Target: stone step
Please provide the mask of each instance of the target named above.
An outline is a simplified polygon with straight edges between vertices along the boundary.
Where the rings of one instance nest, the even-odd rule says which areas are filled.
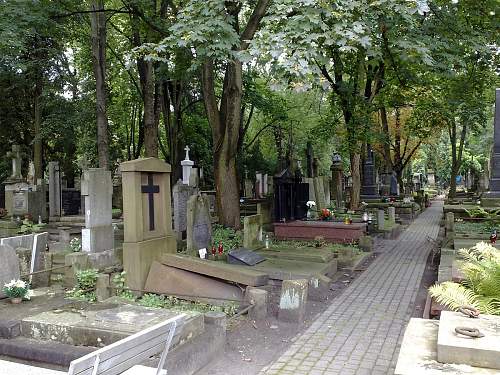
[[[224,280],[230,281],[245,285],[254,286],[261,286],[267,284],[269,277],[267,273],[255,270],[255,267],[231,265],[226,263],[207,260],[183,255],[170,254],[166,254],[161,257],[160,263],[169,266]]]

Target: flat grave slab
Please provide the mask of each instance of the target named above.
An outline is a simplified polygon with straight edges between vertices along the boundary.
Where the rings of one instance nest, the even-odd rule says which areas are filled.
[[[259,286],[266,285],[269,278],[268,274],[256,268],[256,267],[233,265],[221,262],[206,260],[189,256],[172,254],[164,254],[161,258],[160,263],[168,266],[173,267],[224,280],[230,281],[249,286]]]
[[[454,242],[454,249],[457,250],[464,248],[470,248],[474,246],[478,243],[482,241],[477,239],[476,239],[455,239]],[[495,248],[500,249],[500,242],[495,243],[497,244],[492,244]],[[489,241],[483,241],[484,242],[488,242],[489,244]]]
[[[336,272],[337,268],[337,260],[335,259],[327,263],[295,261],[291,260],[274,258],[270,258],[265,261],[253,267],[254,269],[262,271],[269,275],[269,278],[276,280],[283,280],[304,278],[308,279],[316,275],[330,275]]]
[[[315,248],[310,247],[298,248],[274,247],[267,250],[262,250],[256,251],[260,254],[266,258],[272,258],[285,259],[297,261],[313,262],[322,263],[327,263],[333,260],[336,254],[332,251],[327,249]]]
[[[244,248],[238,248],[230,251],[227,256],[228,263],[232,264],[241,265],[255,266],[256,264],[260,263],[266,259],[260,254],[251,250]]]
[[[460,313],[447,311],[441,311],[440,324],[437,343],[437,357],[439,362],[446,363],[466,364],[466,365],[491,368],[500,369],[500,317],[489,315],[481,315],[476,319],[469,318]],[[455,327],[464,327],[477,328],[485,336],[480,338],[471,338],[466,336],[460,335],[455,332]]]
[[[274,226],[275,234],[276,238],[281,239],[312,240],[318,237],[323,237],[325,241],[337,243],[350,243],[359,240],[359,238],[365,234],[367,226],[367,224],[363,223],[343,224],[343,223],[320,221],[292,221],[285,223],[275,223]]]
[[[43,312],[39,314],[27,317],[21,320],[21,330],[23,336],[40,340],[51,340],[71,345],[99,347],[111,344],[139,331],[180,314],[180,312],[163,309],[148,308],[136,305],[125,305],[105,303],[101,304],[90,305],[85,309],[72,308],[68,306],[64,308]],[[182,330],[176,335],[175,344],[200,334],[204,329],[203,315],[195,312],[188,312],[188,317],[183,326]]]
[[[445,364],[437,361],[437,347],[438,333],[440,322],[435,320],[412,318],[407,326],[402,343],[395,371],[395,375],[464,375],[490,375],[499,374],[498,370],[468,366],[469,365],[451,364]]]

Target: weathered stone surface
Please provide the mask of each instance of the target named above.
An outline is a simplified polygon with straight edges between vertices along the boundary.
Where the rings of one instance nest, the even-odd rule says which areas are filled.
[[[500,369],[500,332],[498,328],[500,325],[500,317],[489,315],[482,315],[476,319],[469,318],[460,313],[447,311],[441,311],[440,323],[437,346],[437,358],[440,363],[449,363],[464,364],[472,366]],[[455,332],[455,327],[464,327],[477,328],[480,332],[484,334],[484,337],[473,339],[460,335]]]
[[[451,232],[452,234],[454,231],[454,218],[455,216],[453,212],[447,212],[446,214],[445,225],[446,235],[449,236]]]
[[[407,326],[402,343],[394,375],[452,375],[489,375],[498,374],[498,370],[446,363],[441,363],[437,361],[437,339],[440,322],[435,320],[412,318]]]
[[[193,257],[173,254],[166,254],[161,257],[160,263],[169,266],[204,275],[238,283],[245,285],[256,286],[266,285],[269,277],[267,273],[255,270],[255,267],[251,267],[231,265],[220,262],[208,261]]]
[[[43,270],[45,268],[44,255],[46,251],[49,235],[46,231],[45,233],[36,234],[34,235],[33,244],[31,255],[30,268],[30,273]],[[40,274],[38,275],[34,275],[30,277],[31,282],[33,287],[48,286],[47,274]]]
[[[330,289],[330,285],[332,281],[330,278],[324,275],[315,275],[309,279],[308,294],[308,298],[312,301],[326,301],[328,298],[328,293]]]
[[[380,209],[377,212],[377,228],[379,231],[383,231],[385,228],[385,215],[384,210]]]
[[[249,310],[248,315],[251,320],[257,321],[261,321],[266,319],[268,310],[268,292],[265,290],[257,288],[248,288],[246,295],[246,301],[254,306]]]
[[[0,338],[9,339],[19,336],[21,334],[20,327],[20,321],[16,320],[0,319]]]
[[[145,291],[170,295],[185,296],[184,298],[195,300],[206,299],[229,299],[237,301],[243,300],[243,295],[240,288],[221,281],[192,272],[172,267],[166,266],[158,262],[153,262],[145,287]]]
[[[48,162],[49,176],[49,217],[56,217],[61,216],[61,192],[60,175],[60,171],[59,162]]]
[[[261,224],[264,226],[273,223],[272,206],[270,202],[259,202],[261,203],[257,203],[257,214],[260,215],[261,220]]]
[[[96,297],[98,302],[101,302],[111,297],[110,280],[110,275],[108,274],[101,274],[103,273],[99,274],[96,283]]]
[[[278,316],[279,320],[290,322],[303,323],[306,307],[308,291],[308,281],[303,279],[297,280],[284,280],[282,284],[282,288],[279,306],[279,311]]]
[[[7,245],[0,245],[0,298],[5,298],[6,296],[2,290],[4,284],[9,282],[14,279],[19,279],[20,275],[19,260],[14,249]]]
[[[45,312],[22,319],[21,324],[23,336],[39,340],[49,340],[77,346],[89,346],[100,347],[108,345],[156,324],[178,315],[180,313],[166,309],[156,309],[133,305],[124,305],[108,304],[104,303],[100,304],[98,309],[77,309],[73,307]],[[174,348],[178,343],[198,335],[203,332],[204,326],[203,315],[195,312],[187,312],[187,318],[184,322],[182,330],[178,331],[173,342]]]
[[[244,216],[243,246],[246,248],[251,249],[256,249],[262,247],[262,229],[261,218],[258,214],[256,215]]]
[[[84,253],[78,252],[66,254],[64,258],[65,260],[65,266],[71,266],[65,269],[64,280],[64,286],[69,288],[73,287],[76,283],[76,273],[81,270],[89,269],[89,264],[88,255]]]
[[[396,211],[395,207],[391,206],[392,207],[388,207],[388,219],[391,224],[395,224],[396,220]]]
[[[14,249],[19,248],[32,249],[33,245],[34,237],[33,233],[28,235],[23,235],[11,237],[4,238],[0,239],[0,245],[6,245],[11,247]]]
[[[181,179],[172,187],[173,205],[173,209],[174,229],[179,239],[182,238],[182,233],[186,231],[187,227],[187,209],[188,199],[193,195],[197,194],[197,189],[183,183]]]
[[[197,254],[198,250],[203,248],[210,249],[212,242],[212,235],[211,218],[209,210],[209,203],[207,195],[197,195],[195,196],[191,196],[188,201],[187,216],[187,252],[193,255]]]
[[[262,249],[257,252],[267,259],[268,258],[274,258],[291,260],[296,261],[327,263],[331,261],[335,258],[335,253],[328,249],[307,247],[308,248],[299,248],[273,247],[268,250]]]
[[[123,265],[127,275],[127,285],[133,289],[143,289],[151,266],[152,262],[159,259],[162,254],[176,252],[176,243],[172,228],[172,223],[170,189],[170,165],[156,158],[144,158],[122,163],[120,167],[122,172],[124,225],[123,260]]]

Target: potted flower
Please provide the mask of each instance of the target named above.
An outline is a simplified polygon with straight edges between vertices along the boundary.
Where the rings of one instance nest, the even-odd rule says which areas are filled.
[[[31,292],[29,288],[29,284],[19,279],[17,280],[12,280],[4,285],[3,290],[7,297],[9,297],[12,303],[16,304],[21,303],[24,298],[29,300],[31,296]]]
[[[332,212],[328,209],[326,208],[322,208],[324,209],[321,209],[319,219],[325,221],[330,220],[334,217],[333,216]]]
[[[308,201],[306,204],[306,205],[308,208],[307,214],[307,218],[310,219],[314,218],[315,214],[314,207],[316,207],[316,203],[313,201]]]

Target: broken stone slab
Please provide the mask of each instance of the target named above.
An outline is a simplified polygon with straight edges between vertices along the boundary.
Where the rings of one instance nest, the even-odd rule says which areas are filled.
[[[257,270],[256,267],[251,267],[226,264],[226,263],[199,259],[194,257],[181,255],[169,254],[164,254],[159,262],[167,266],[173,267],[207,276],[218,278],[224,280],[230,281],[245,285],[256,286],[266,285],[269,278],[267,273]]]
[[[416,318],[412,318],[407,326],[402,343],[394,375],[475,375],[491,375],[498,374],[498,370],[468,366],[469,365],[445,364],[437,361],[437,339],[440,322],[436,320],[432,320]]]
[[[222,281],[218,280],[192,272],[164,265],[158,262],[153,262],[152,266],[145,285],[145,290],[149,292],[171,295],[184,296],[186,299],[195,300],[219,299],[239,301],[243,301],[243,294],[240,288]]]
[[[312,301],[324,301],[328,300],[328,293],[330,289],[330,285],[332,281],[329,277],[322,275],[317,275],[309,278],[308,294],[308,298]]]
[[[441,311],[440,323],[437,346],[437,357],[439,362],[444,363],[450,363],[463,364],[473,366],[500,369],[500,317],[491,315],[481,315],[476,319],[469,318],[460,313],[447,311]],[[478,338],[472,338],[455,333],[455,327],[468,327],[477,329],[485,336]]]
[[[308,280],[302,279],[297,280],[283,280],[279,306],[278,319],[283,321],[290,322],[302,323],[305,315],[306,309],[308,290]]]

